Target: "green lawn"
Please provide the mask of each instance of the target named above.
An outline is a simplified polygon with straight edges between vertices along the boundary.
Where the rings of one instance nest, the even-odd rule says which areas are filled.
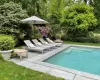
[[[64,41],[64,43],[69,44],[74,44],[83,45],[96,46],[100,46],[100,43],[88,43],[76,42],[68,41]]]
[[[0,60],[0,80],[63,80],[65,79],[55,77],[47,74],[44,74],[44,73],[33,70],[20,66],[19,66],[16,64],[15,63],[6,61]]]

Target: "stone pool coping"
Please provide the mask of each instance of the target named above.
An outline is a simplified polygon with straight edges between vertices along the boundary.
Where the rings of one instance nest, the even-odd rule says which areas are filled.
[[[92,79],[96,80],[100,80],[100,76],[92,74],[86,72],[75,70],[76,69],[65,68],[61,66],[59,66],[52,64],[44,62],[43,61],[53,56],[54,55],[55,55],[59,52],[67,48],[72,47],[81,47],[90,48],[94,48],[98,49],[96,48],[100,49],[100,47],[98,46],[93,46],[79,45],[70,45],[66,46],[58,50],[48,54],[42,57],[34,63],[39,64],[46,66],[47,67],[48,67],[60,70],[66,72],[71,73],[69,74],[74,74],[73,78],[74,80],[75,76],[80,75],[80,76]]]

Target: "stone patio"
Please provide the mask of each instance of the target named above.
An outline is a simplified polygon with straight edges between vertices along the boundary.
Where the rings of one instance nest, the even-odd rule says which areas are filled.
[[[54,75],[55,76],[64,78],[66,80],[100,80],[100,76],[95,75],[87,73],[82,72],[80,71],[68,69],[66,67],[66,69],[55,65],[49,64],[46,63],[41,61],[42,60],[50,56],[51,55],[53,55],[66,48],[70,46],[71,46],[73,45],[63,45],[63,47],[58,48],[51,51],[47,52],[43,54],[36,52],[28,52],[28,58],[24,58],[21,60],[20,61],[19,57],[15,58],[13,58],[9,61],[12,61],[19,65],[23,66],[27,68],[29,68],[33,70],[36,70],[41,72],[51,74],[49,75]],[[79,45],[75,45],[73,46],[78,46]],[[86,46],[89,47],[93,47],[91,46]],[[98,46],[97,48],[99,48]]]

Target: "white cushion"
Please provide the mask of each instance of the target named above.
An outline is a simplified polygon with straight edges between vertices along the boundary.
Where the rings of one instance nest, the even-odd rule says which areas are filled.
[[[37,45],[41,46],[42,44],[41,43],[37,43]]]
[[[50,43],[54,43],[51,39],[50,42]]]
[[[46,42],[44,42],[44,44],[49,44]]]
[[[55,43],[53,41],[48,38],[47,37],[48,42],[53,43]]]
[[[36,47],[32,44],[28,44],[29,47],[31,48],[32,47]]]

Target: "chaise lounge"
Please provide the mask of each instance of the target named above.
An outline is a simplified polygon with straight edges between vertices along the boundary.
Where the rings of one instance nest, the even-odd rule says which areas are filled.
[[[57,45],[58,44],[52,44],[47,42],[42,38],[39,39],[42,44],[51,46],[55,48]]]
[[[41,52],[43,53],[47,50],[49,49],[46,47],[41,47],[43,46],[39,47],[38,47],[33,44],[32,43],[30,40],[24,40],[24,42],[27,46],[28,51],[29,50]]]
[[[49,38],[46,38],[47,41],[52,44],[56,44],[58,46],[56,47],[60,47],[64,44],[62,43],[57,43],[53,41]]]
[[[36,46],[43,47],[50,49],[54,46],[48,45],[44,45],[40,43],[37,39],[32,39],[32,41]]]

